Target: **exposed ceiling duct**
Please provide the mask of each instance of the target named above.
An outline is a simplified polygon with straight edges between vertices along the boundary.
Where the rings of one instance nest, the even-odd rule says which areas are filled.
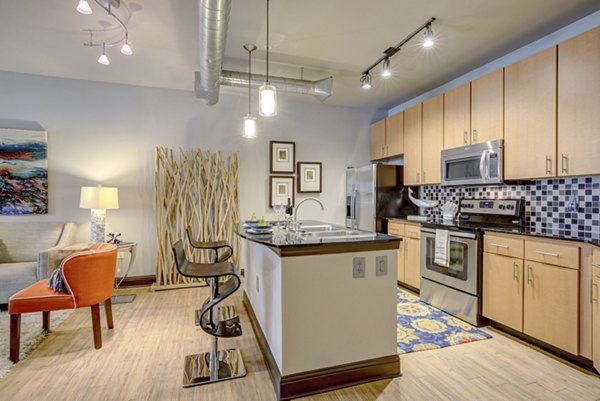
[[[247,72],[222,71],[223,60],[226,43],[228,25],[231,6],[231,0],[199,0],[200,52],[200,66],[199,71],[195,73],[195,91],[196,97],[202,99],[206,105],[215,105],[218,101],[220,84],[228,86],[248,88],[248,76]],[[310,81],[289,78],[269,76],[269,80],[279,91],[311,95],[322,101],[331,96],[333,79],[329,77],[318,81]],[[265,75],[253,75],[252,86],[257,88],[265,82]]]
[[[231,4],[231,0],[199,0],[200,54],[200,65],[199,72],[196,73],[195,89],[196,97],[203,99],[206,104],[213,105],[218,102],[219,94],[219,80],[222,67],[225,48]]]
[[[322,102],[332,95],[333,76],[316,81],[311,81],[273,76],[269,76],[270,83],[276,87],[278,91],[309,95],[313,96]],[[221,73],[220,84],[228,86],[248,88],[248,72],[242,72],[223,70]],[[265,81],[266,77],[263,75],[257,75],[253,74],[251,83],[252,87],[260,87]]]

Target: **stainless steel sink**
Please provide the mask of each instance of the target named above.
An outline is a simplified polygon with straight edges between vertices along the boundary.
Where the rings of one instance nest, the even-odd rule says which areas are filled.
[[[374,234],[362,231],[341,229],[334,230],[326,231],[310,232],[306,232],[301,234],[307,238],[334,239],[349,239],[368,238],[372,238]]]
[[[317,232],[330,231],[334,228],[332,227],[334,226],[325,224],[323,225],[303,225],[300,227],[300,231],[303,232]]]

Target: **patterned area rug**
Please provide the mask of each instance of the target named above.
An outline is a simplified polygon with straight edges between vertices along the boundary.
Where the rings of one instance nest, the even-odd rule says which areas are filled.
[[[42,313],[31,313],[22,315],[21,330],[20,359],[23,360],[35,349],[48,333],[45,332],[42,327]],[[7,374],[10,369],[15,365],[8,358],[9,352],[10,322],[10,315],[6,312],[0,312],[0,379]],[[61,323],[73,313],[73,310],[51,311],[51,331],[56,330]]]
[[[397,301],[397,345],[399,354],[442,348],[492,338],[490,335],[463,321],[453,316],[439,310],[419,300],[420,298],[398,288]]]

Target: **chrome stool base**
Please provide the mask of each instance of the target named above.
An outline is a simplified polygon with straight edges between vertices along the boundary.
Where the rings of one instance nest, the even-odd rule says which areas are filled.
[[[184,368],[183,387],[188,387],[206,384],[215,382],[243,377],[247,374],[240,350],[233,348],[232,349],[220,350],[212,354],[210,352],[188,355],[185,357]],[[218,357],[211,360],[211,355]]]

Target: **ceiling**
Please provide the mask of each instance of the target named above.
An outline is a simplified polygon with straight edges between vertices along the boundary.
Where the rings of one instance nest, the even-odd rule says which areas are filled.
[[[387,108],[437,86],[599,9],[599,0],[369,0],[271,0],[271,31],[270,74],[299,79],[303,66],[305,79],[314,80],[334,76],[334,94],[325,104],[354,107]],[[0,70],[78,79],[194,91],[194,71],[198,71],[198,0],[129,0],[116,13],[128,22],[134,55],[129,57],[121,55],[116,47],[107,51],[112,65],[104,66],[96,63],[101,50],[82,46],[89,38],[86,29],[104,30],[105,41],[119,36],[115,23],[92,1],[93,15],[85,16],[74,11],[78,0],[0,0]],[[253,55],[253,72],[264,73],[266,0],[233,0],[223,68],[247,71],[247,54],[242,46],[253,42],[259,48]],[[393,77],[379,78],[378,69],[373,70],[374,87],[367,92],[359,86],[360,73],[380,56],[387,47],[394,46],[431,17],[436,17],[433,27],[438,42],[434,48],[424,49],[416,38],[404,46],[392,59]],[[243,89],[221,88],[222,92],[245,93]],[[319,102],[312,97],[290,95],[312,102]]]

